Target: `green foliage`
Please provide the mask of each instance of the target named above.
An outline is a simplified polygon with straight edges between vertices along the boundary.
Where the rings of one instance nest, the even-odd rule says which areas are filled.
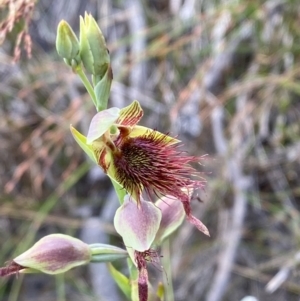
[[[110,263],[107,264],[110,274],[111,275],[118,286],[124,294],[126,296],[127,300],[131,300],[131,287],[129,278],[128,278],[119,271]]]

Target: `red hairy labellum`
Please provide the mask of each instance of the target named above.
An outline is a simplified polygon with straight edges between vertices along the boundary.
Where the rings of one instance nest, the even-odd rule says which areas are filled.
[[[124,138],[118,142],[118,150],[113,157],[114,165],[116,169],[116,180],[131,194],[137,198],[137,202],[140,202],[142,192],[144,189],[150,198],[152,193],[160,197],[167,195],[172,196],[182,202],[187,218],[199,230],[208,236],[209,233],[205,225],[191,214],[190,202],[191,192],[196,188],[202,188],[204,183],[190,163],[194,162],[198,162],[200,158],[189,156],[179,150],[180,144],[171,140],[169,136],[160,133],[156,131],[151,131],[141,136]],[[189,178],[192,176],[199,176],[196,180]]]
[[[170,143],[169,136],[163,135],[155,131],[153,131],[143,136],[130,138],[125,138],[119,146],[119,152],[114,155],[114,163],[116,167],[117,180],[128,192],[135,192],[139,197],[143,188],[149,195],[153,192],[159,195],[164,195],[169,194],[179,199],[183,197],[182,189],[187,188],[203,187],[203,181],[191,180],[189,177],[196,174],[196,170],[188,164],[199,160],[192,156],[187,156],[178,149],[179,145],[174,143]]]

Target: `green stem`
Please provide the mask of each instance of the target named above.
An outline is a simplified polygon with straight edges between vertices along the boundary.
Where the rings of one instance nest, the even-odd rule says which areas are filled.
[[[164,268],[165,272],[164,274],[163,272],[164,277],[163,282],[164,282],[165,294],[165,301],[171,301],[175,300],[174,297],[174,292],[173,288],[172,277],[171,260],[170,243],[169,239],[167,239],[163,242],[162,247],[162,253],[163,255],[162,260],[162,264]]]
[[[136,280],[138,277],[138,271],[136,267],[132,261],[131,258],[128,258],[127,261],[128,268],[130,276],[131,281],[132,280]]]
[[[137,267],[136,267],[130,257],[127,260],[127,264],[129,272],[129,276],[131,284],[131,301],[137,301],[139,300],[138,293],[138,275],[139,273]]]
[[[129,257],[128,256],[128,252],[125,250],[118,247],[116,247],[112,245],[103,244],[99,243],[94,243],[96,244],[90,244],[89,247],[91,254],[91,262],[107,262],[125,258]]]
[[[95,106],[97,108],[96,96],[92,85],[91,84],[86,75],[81,67],[77,67],[79,68],[76,68],[76,72],[79,76],[81,80],[89,94],[92,99]]]
[[[59,274],[55,276],[56,281],[56,285],[57,299],[59,301],[66,301],[65,283],[64,278],[64,274]]]

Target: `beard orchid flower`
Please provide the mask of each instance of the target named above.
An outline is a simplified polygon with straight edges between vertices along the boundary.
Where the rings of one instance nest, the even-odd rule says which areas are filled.
[[[193,162],[199,162],[199,158],[187,155],[178,148],[181,146],[180,141],[170,136],[149,128],[137,125],[143,115],[143,111],[138,101],[134,101],[133,103],[122,109],[114,107],[99,112],[93,117],[86,137],[71,126],[71,131],[76,141],[95,163],[99,165],[110,178],[121,186],[130,195],[136,200],[139,205],[143,190],[150,196],[153,194],[160,196],[169,195],[181,201],[185,211],[187,219],[201,231],[205,234],[210,235],[205,225],[191,214],[191,209],[190,205],[191,197],[191,192],[196,188],[202,188],[204,184],[197,171],[189,164]],[[197,179],[191,179],[192,176]]]

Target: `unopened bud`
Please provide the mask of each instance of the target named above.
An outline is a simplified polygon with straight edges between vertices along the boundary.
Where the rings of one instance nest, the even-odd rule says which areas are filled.
[[[48,274],[57,274],[65,272],[74,267],[86,264],[91,261],[91,252],[89,246],[80,240],[67,235],[59,234],[53,234],[44,237],[35,244],[28,250],[14,259],[13,262],[24,268],[20,270],[21,273],[40,272]]]
[[[66,21],[62,20],[58,25],[57,31],[56,42],[56,48],[58,53],[61,57],[65,59],[66,63],[70,64],[71,66],[71,60],[75,60],[78,64],[80,60],[79,51],[79,42],[74,32],[70,26]]]
[[[0,277],[21,273],[36,273],[40,272],[48,274],[57,274],[66,272],[74,267],[90,263],[91,262],[110,262],[118,259],[127,258],[129,253],[125,250],[111,245],[98,243],[89,245],[80,240],[67,235],[59,234],[53,234],[44,237],[35,244],[28,250],[11,261],[6,267],[0,268]]]
[[[80,55],[84,66],[89,73],[97,77],[102,78],[108,70],[110,62],[110,58],[103,35],[95,20],[91,15],[86,13],[84,19],[80,16]]]

